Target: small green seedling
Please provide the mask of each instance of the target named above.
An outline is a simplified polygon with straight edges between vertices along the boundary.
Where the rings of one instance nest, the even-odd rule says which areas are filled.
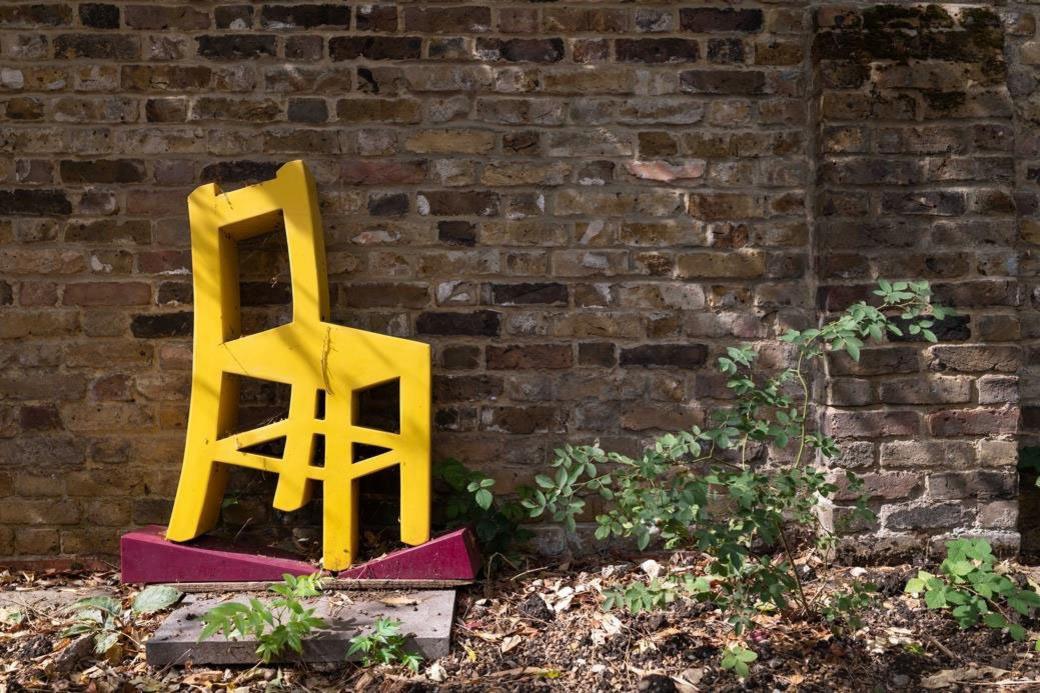
[[[248,605],[238,602],[229,602],[210,609],[202,618],[204,627],[199,637],[200,641],[216,633],[222,634],[228,640],[251,636],[259,642],[255,652],[265,664],[283,653],[287,647],[297,653],[301,653],[304,638],[314,630],[327,626],[324,620],[314,615],[315,608],[304,608],[301,599],[320,595],[322,585],[320,575],[316,574],[297,577],[287,574],[283,574],[283,582],[272,585],[269,590],[278,596],[267,604],[255,598],[250,598]]]
[[[724,652],[721,664],[722,668],[731,671],[741,678],[745,678],[750,674],[749,664],[757,660],[758,656],[755,652],[738,644],[733,644],[728,646]]]
[[[356,654],[361,654],[361,664],[366,667],[381,664],[394,664],[399,663],[404,665],[414,672],[418,672],[422,657],[415,653],[409,653],[404,649],[405,637],[400,632],[401,621],[384,618],[379,618],[374,625],[374,630],[370,633],[356,636],[350,640],[350,646],[346,654],[348,658]]]

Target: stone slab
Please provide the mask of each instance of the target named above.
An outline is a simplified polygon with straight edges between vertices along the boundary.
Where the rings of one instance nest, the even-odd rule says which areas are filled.
[[[279,581],[283,574],[303,575],[315,572],[316,568],[308,562],[300,560],[290,555],[267,548],[232,546],[213,538],[203,537],[190,543],[174,543],[165,538],[165,527],[154,525],[122,535],[120,544],[121,564],[121,582],[128,583],[225,582],[248,581]]]
[[[370,631],[376,620],[383,617],[402,621],[401,632],[407,635],[406,649],[422,654],[428,660],[448,655],[455,602],[455,590],[428,590],[395,595],[392,599],[350,602],[340,594],[305,600],[308,606],[316,606],[316,613],[330,625],[305,641],[302,655],[290,652],[277,663],[332,663],[345,661],[350,639],[362,632]],[[154,667],[181,665],[189,661],[197,665],[256,664],[256,642],[249,639],[229,642],[219,634],[198,642],[202,626],[201,616],[212,607],[230,601],[226,599],[203,599],[181,607],[172,613],[146,643],[147,663]]]
[[[418,579],[441,580],[474,580],[480,568],[481,561],[473,533],[467,528],[463,528],[432,539],[424,544],[395,551],[389,554],[338,573],[337,577],[341,579]]]

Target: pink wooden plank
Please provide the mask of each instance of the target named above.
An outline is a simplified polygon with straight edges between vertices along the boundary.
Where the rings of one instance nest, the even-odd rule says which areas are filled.
[[[337,578],[392,579],[450,579],[471,580],[475,578],[480,567],[480,555],[473,536],[469,529],[463,528],[435,538],[424,544],[395,551],[385,556],[340,572]]]
[[[121,539],[121,580],[125,583],[208,582],[266,581],[280,580],[283,574],[303,575],[315,572],[317,567],[278,551],[231,547],[217,540],[205,537],[184,545],[165,540],[165,527],[153,525],[123,535]]]

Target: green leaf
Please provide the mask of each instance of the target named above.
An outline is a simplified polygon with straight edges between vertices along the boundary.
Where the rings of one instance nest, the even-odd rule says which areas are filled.
[[[488,510],[494,501],[492,493],[485,488],[481,488],[474,494],[474,500],[479,507],[484,510]]]
[[[182,598],[184,593],[169,585],[151,585],[142,590],[135,598],[132,604],[131,609],[134,614],[147,615],[160,611],[172,605]]]

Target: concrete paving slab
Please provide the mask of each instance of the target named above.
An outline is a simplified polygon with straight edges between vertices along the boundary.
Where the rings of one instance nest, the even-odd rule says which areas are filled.
[[[455,602],[455,590],[429,590],[398,594],[384,600],[368,599],[351,603],[340,593],[304,601],[308,607],[316,606],[316,615],[323,618],[329,625],[304,642],[302,656],[289,651],[278,662],[328,663],[345,661],[350,639],[362,632],[369,632],[378,618],[389,618],[401,621],[401,632],[407,635],[406,649],[422,654],[427,660],[448,655]],[[199,641],[204,613],[215,606],[230,601],[246,602],[247,598],[233,599],[202,599],[186,605],[173,612],[146,643],[146,654],[149,665],[160,667],[188,662],[211,665],[253,664],[257,661],[255,639],[229,641],[218,635]]]

